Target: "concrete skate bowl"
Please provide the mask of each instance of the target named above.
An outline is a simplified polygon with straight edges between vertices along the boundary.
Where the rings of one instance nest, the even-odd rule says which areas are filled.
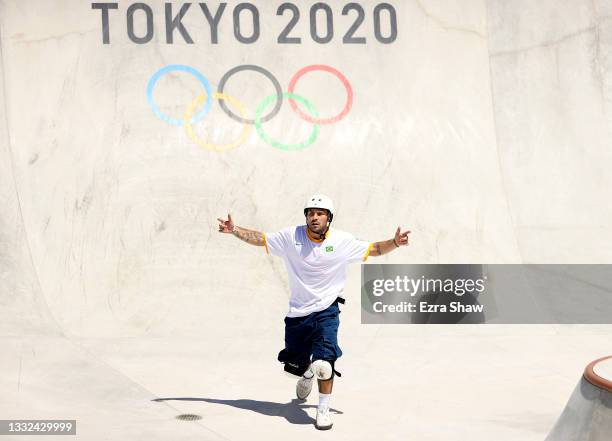
[[[612,262],[612,207],[605,189],[612,188],[612,132],[609,3],[589,0],[568,2],[396,1],[396,41],[389,7],[362,1],[365,19],[350,36],[360,8],[330,1],[331,14],[320,4],[311,16],[312,3],[294,2],[301,19],[285,34],[296,13],[292,6],[277,12],[282,2],[253,1],[261,22],[259,40],[248,43],[254,11],[229,1],[215,33],[198,2],[107,2],[107,12],[84,0],[38,1],[4,0],[0,2],[0,267],[1,415],[7,418],[77,418],[82,439],[194,439],[210,428],[232,439],[243,439],[246,426],[252,438],[310,440],[313,432],[286,420],[310,421],[312,408],[299,406],[284,414],[295,384],[283,382],[276,356],[283,343],[282,320],[287,308],[287,279],[281,262],[216,231],[216,218],[230,211],[239,225],[271,232],[303,221],[303,199],[315,192],[328,193],[337,203],[334,225],[367,240],[389,239],[399,224],[414,231],[411,248],[378,259],[378,263],[535,263]],[[359,268],[349,269],[341,334],[343,385],[335,399],[345,416],[333,428],[338,439],[376,439],[384,426],[425,439],[541,440],[552,423],[546,413],[559,386],[549,382],[545,393],[533,398],[532,371],[549,372],[549,359],[560,352],[572,354],[563,374],[604,351],[610,335],[593,328],[471,328],[362,326],[359,320]],[[288,96],[273,119],[276,80]],[[367,417],[357,397],[374,397]],[[213,18],[221,2],[204,2]],[[519,405],[503,399],[511,386]],[[202,415],[197,421],[176,420],[177,415]],[[465,371],[482,380],[472,384],[463,381]],[[439,360],[441,352],[453,360],[453,370]],[[194,398],[161,403],[155,397]],[[235,17],[246,22],[244,29],[233,25]]]
[[[551,432],[545,441],[607,441],[611,439],[612,433],[612,355],[594,361],[587,366],[581,379],[576,387],[565,408]]]

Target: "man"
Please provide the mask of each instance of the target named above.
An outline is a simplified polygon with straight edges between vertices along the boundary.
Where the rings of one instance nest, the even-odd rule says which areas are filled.
[[[219,232],[231,234],[250,244],[264,247],[268,253],[284,259],[289,276],[291,295],[288,312],[285,321],[285,348],[279,353],[278,360],[284,363],[284,370],[299,377],[296,387],[296,396],[304,401],[310,393],[315,375],[318,381],[319,401],[315,427],[321,430],[331,429],[332,425],[329,409],[334,374],[341,375],[334,368],[335,361],[342,355],[337,339],[340,311],[337,303],[344,303],[343,292],[346,279],[346,264],[365,260],[370,256],[380,256],[408,243],[409,230],[402,233],[399,226],[392,239],[373,243],[358,240],[348,233],[330,228],[334,212],[332,200],[324,195],[314,195],[305,203],[304,210],[307,224],[287,228],[276,233],[268,234],[236,226],[228,213],[228,220],[219,219]]]

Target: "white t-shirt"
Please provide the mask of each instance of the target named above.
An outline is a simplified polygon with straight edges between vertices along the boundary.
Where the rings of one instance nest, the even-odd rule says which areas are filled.
[[[315,242],[308,237],[305,225],[286,228],[276,233],[264,235],[266,252],[275,256],[283,257],[289,276],[291,295],[287,317],[296,317],[305,316],[313,312],[322,311],[331,305],[337,297],[342,296],[346,280],[346,264],[354,262],[365,261],[369,255],[372,244],[358,239],[348,233],[334,229],[329,230],[324,240],[320,242]]]

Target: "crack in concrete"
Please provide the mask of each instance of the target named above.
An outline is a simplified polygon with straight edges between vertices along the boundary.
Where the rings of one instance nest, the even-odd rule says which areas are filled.
[[[453,26],[445,22],[441,19],[435,16],[428,12],[420,0],[415,0],[416,4],[423,14],[441,28],[448,31],[453,31],[465,33],[478,37],[486,40],[487,36],[473,29],[465,28],[457,26]]]
[[[547,40],[543,42],[536,44],[515,49],[505,50],[490,53],[489,57],[491,58],[506,55],[510,55],[523,52],[526,52],[537,49],[553,47],[562,43],[566,41],[595,30],[596,24],[587,28],[584,28],[574,32],[566,35],[558,39],[552,40]]]
[[[602,108],[605,113],[605,104],[606,100],[605,75],[601,60],[601,50],[600,29],[601,21],[606,17],[599,17],[595,0],[591,1],[595,18],[595,30],[594,34],[595,38],[595,53],[594,58],[592,61],[592,67],[599,87],[602,100]]]
[[[491,114],[493,126],[493,131],[495,143],[495,149],[499,176],[501,189],[503,193],[506,208],[509,218],[516,250],[518,254],[521,263],[525,262],[522,252],[517,232],[518,227],[514,213],[513,213],[508,190],[508,185],[505,178],[500,151],[499,141],[498,124],[497,119],[495,93],[493,84],[494,76],[492,71],[490,46],[489,45],[490,39],[487,37],[487,51],[489,55],[489,91],[491,102]],[[487,4],[485,2],[485,9],[487,20],[489,16]],[[436,248],[439,261],[439,254],[438,243],[436,240]],[[487,30],[488,28],[488,20],[487,22]]]
[[[57,35],[53,35],[48,37],[37,39],[26,40],[21,38],[24,34],[21,33],[15,34],[9,37],[9,39],[14,40],[16,44],[22,44],[39,43],[48,41],[53,40],[60,40],[69,37],[77,35],[78,36],[83,36],[97,31],[97,29],[93,29],[89,30],[83,31],[78,31],[68,32]]]

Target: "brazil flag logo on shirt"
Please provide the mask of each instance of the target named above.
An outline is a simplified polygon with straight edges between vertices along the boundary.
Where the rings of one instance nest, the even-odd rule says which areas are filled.
[[[325,251],[328,252],[333,252],[333,246],[326,246]]]

